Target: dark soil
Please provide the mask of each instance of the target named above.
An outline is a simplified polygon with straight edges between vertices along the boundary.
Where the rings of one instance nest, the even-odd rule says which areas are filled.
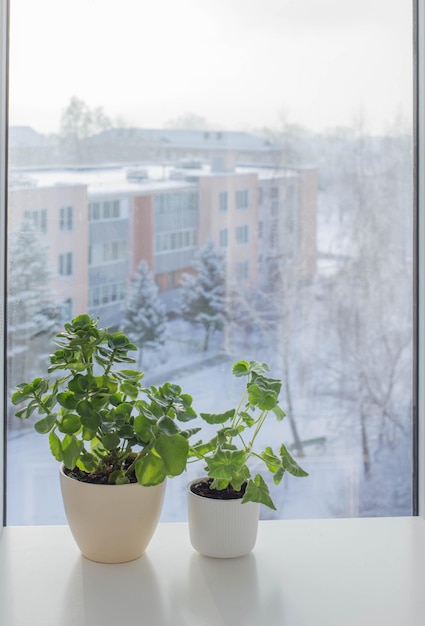
[[[105,473],[95,472],[91,473],[87,473],[76,467],[72,470],[68,469],[69,468],[64,468],[64,473],[69,477],[82,482],[94,484],[109,484],[108,482],[109,474]],[[137,480],[134,474],[129,476],[130,483],[136,483]]]
[[[226,489],[222,490],[215,489],[211,489],[210,486],[214,479],[209,478],[207,479],[202,479],[195,483],[191,485],[191,491],[197,495],[213,499],[228,500],[238,499],[242,498],[244,494],[246,489],[246,485],[242,485],[241,490],[236,491],[229,485]]]

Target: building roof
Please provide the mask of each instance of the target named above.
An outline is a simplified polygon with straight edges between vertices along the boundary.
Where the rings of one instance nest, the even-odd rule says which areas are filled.
[[[134,144],[151,146],[155,145],[159,147],[192,150],[221,151],[225,150],[259,152],[277,151],[281,149],[267,139],[242,131],[206,130],[164,129],[121,128],[104,131],[87,139],[87,143],[94,145],[100,145],[106,143],[118,143],[122,141]]]

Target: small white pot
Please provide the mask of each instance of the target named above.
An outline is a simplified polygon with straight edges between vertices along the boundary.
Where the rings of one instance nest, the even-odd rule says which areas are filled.
[[[153,487],[144,487],[136,483],[121,485],[103,485],[81,482],[66,475],[61,465],[60,472],[60,484],[65,511],[69,526],[75,540],[83,555],[91,560],[104,563],[117,563],[130,561],[138,558],[143,554],[156,528],[161,512],[165,488],[165,482]]]
[[[241,499],[229,500],[213,499],[197,495],[191,491],[191,487],[194,483],[198,483],[200,479],[196,479],[187,485],[188,503],[188,512],[189,532],[191,543],[194,549],[203,555],[218,558],[230,558],[242,556],[250,552],[253,548],[256,541],[260,508],[259,504],[250,502],[242,504]]]

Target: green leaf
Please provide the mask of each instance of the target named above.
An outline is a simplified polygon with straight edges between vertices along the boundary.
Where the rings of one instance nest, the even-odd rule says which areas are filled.
[[[143,373],[136,370],[124,369],[117,371],[115,373],[116,378],[127,381],[136,383],[140,381],[144,376],[144,374]]]
[[[281,467],[274,473],[273,477],[273,481],[275,485],[279,485],[285,473],[285,469],[282,467]]]
[[[128,440],[133,438],[134,436],[134,431],[133,427],[129,424],[124,424],[118,428],[117,432],[120,438],[126,439]]]
[[[305,477],[309,474],[301,468],[290,454],[285,446],[282,444],[280,449],[280,453],[282,461],[283,468],[291,474],[297,477]]]
[[[89,452],[83,449],[80,454],[77,461],[77,466],[83,471],[88,473],[92,472],[96,470],[98,466],[97,460],[95,456]]]
[[[104,448],[109,451],[113,450],[118,447],[120,443],[120,439],[118,435],[114,432],[113,433],[109,433],[102,436],[101,438],[101,442]]]
[[[91,403],[87,400],[82,400],[76,404],[76,411],[80,416],[81,417],[88,417],[92,415],[96,412],[94,408]]]
[[[63,420],[58,421],[58,428],[62,433],[69,434],[73,434],[79,431],[81,427],[81,421],[79,416],[75,414],[67,414],[61,419]]]
[[[266,447],[265,451],[260,454],[261,459],[264,461],[269,471],[273,473],[277,471],[282,467],[282,463],[280,458],[275,455],[270,447]]]
[[[63,459],[64,465],[69,469],[73,469],[76,465],[79,456],[84,446],[83,442],[79,440],[73,435],[66,435],[62,441]]]
[[[167,474],[163,460],[149,451],[148,453],[138,458],[135,464],[135,473],[139,484],[146,486],[153,486],[161,483],[166,479]]]
[[[257,474],[254,479],[248,481],[246,490],[243,498],[241,503],[251,502],[255,502],[263,504],[272,509],[277,510],[270,496],[268,487],[261,475]]]
[[[212,456],[207,459],[208,469],[208,475],[213,478],[220,479],[224,479],[230,482],[234,477],[239,475],[243,466],[246,461],[246,454],[244,450],[225,450],[221,447],[219,447]]]
[[[99,426],[101,421],[100,417],[98,413],[93,412],[80,418],[82,424],[85,428],[90,430],[96,432]]]
[[[72,330],[84,329],[88,328],[92,326],[97,326],[97,324],[89,315],[85,314],[81,314],[72,320],[71,324],[65,324],[65,328]]]
[[[239,361],[232,366],[232,371],[235,376],[239,377],[247,375],[251,373],[257,373],[261,374],[269,371],[269,366],[265,363],[261,363],[257,361],[250,361],[249,363],[245,361]]]
[[[72,410],[76,408],[77,404],[77,400],[74,393],[71,391],[66,391],[57,394],[57,399],[60,405],[69,410]]]
[[[240,425],[236,427],[225,427],[221,429],[217,430],[217,434],[219,442],[222,443],[229,438],[231,438],[235,437],[241,433],[245,430],[245,426],[244,425]]]
[[[249,428],[253,426],[254,425],[256,420],[248,413],[243,411],[242,411],[240,412],[239,413],[240,418],[241,417],[243,421]]]
[[[41,434],[47,434],[53,427],[56,422],[56,416],[55,414],[51,414],[38,421],[34,424],[34,427],[37,432]]]
[[[54,431],[52,430],[49,435],[49,444],[51,452],[55,459],[59,462],[63,462],[63,454],[61,441]]]
[[[231,483],[232,487],[237,491],[239,491],[244,483],[246,483],[250,476],[251,475],[249,469],[245,464],[242,468],[240,473],[232,478]]]
[[[151,440],[154,435],[154,426],[157,426],[151,420],[144,415],[140,414],[135,417],[134,422],[134,429],[136,433],[140,438],[143,442],[147,442]]]
[[[120,387],[120,389],[123,393],[131,398],[135,399],[138,397],[139,393],[139,388],[135,384],[128,382],[123,382]]]
[[[201,418],[209,424],[219,424],[224,423],[229,420],[233,418],[235,413],[235,409],[232,409],[224,413],[218,414],[200,413]]]
[[[232,370],[233,374],[237,377],[241,377],[249,374],[250,370],[249,363],[245,361],[239,361],[232,366]]]
[[[286,414],[281,408],[279,405],[276,405],[276,406],[272,408],[272,410],[276,417],[278,421],[282,421],[286,415]]]
[[[256,406],[263,410],[271,410],[277,405],[278,397],[276,393],[273,389],[267,387],[261,384],[256,383],[252,383],[247,387],[248,393],[248,398],[249,402],[252,406]]]
[[[165,434],[170,436],[175,435],[179,433],[179,429],[174,420],[167,416],[164,416],[158,420],[158,426],[159,430]]]
[[[161,433],[155,443],[155,449],[162,459],[168,476],[176,476],[180,474],[185,470],[189,451],[189,444],[186,438],[178,434],[173,436],[169,436]]]
[[[122,484],[126,484],[130,483],[130,481],[123,470],[116,470],[109,475],[108,479],[108,483],[111,484],[121,485]]]
[[[201,459],[207,454],[212,451],[216,449],[218,440],[216,436],[208,442],[204,443],[205,442],[200,442],[196,444],[190,448],[190,456],[192,457],[194,456]]]
[[[181,435],[188,439],[194,435],[195,434],[202,430],[200,427],[194,427],[196,428],[187,429],[180,432]]]
[[[175,403],[174,406],[176,410],[176,416],[179,421],[183,422],[187,422],[192,420],[196,418],[197,414],[192,407],[192,397],[189,395],[180,393],[180,387],[179,390],[179,403]]]

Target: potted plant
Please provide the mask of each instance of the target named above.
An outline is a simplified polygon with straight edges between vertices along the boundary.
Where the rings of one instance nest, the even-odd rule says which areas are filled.
[[[145,550],[156,527],[161,510],[166,478],[181,474],[185,469],[189,451],[189,437],[200,429],[181,429],[177,422],[186,422],[197,417],[191,405],[193,399],[177,386],[167,382],[158,388],[141,386],[144,373],[125,367],[134,361],[127,353],[137,349],[122,332],[111,333],[106,329],[99,329],[97,322],[87,315],[80,315],[67,324],[54,340],[58,348],[50,357],[49,374],[55,373],[54,378],[37,377],[32,382],[20,384],[12,397],[13,404],[25,404],[15,415],[25,420],[38,413],[40,417],[34,425],[36,431],[47,435],[53,456],[60,462],[60,482],[66,516],[72,533],[82,553],[89,559],[101,562],[122,562],[138,558]]]
[[[299,466],[290,454],[284,444],[280,444],[276,453],[271,446],[266,446],[260,451],[256,449],[257,438],[270,412],[280,421],[286,416],[278,404],[281,382],[266,375],[269,370],[267,363],[239,361],[232,366],[233,375],[246,378],[246,384],[237,407],[220,414],[201,413],[202,420],[216,428],[215,436],[208,442],[201,441],[190,447],[190,458],[205,461],[206,476],[191,482],[188,486],[188,511],[190,539],[195,550],[207,556],[220,557],[240,557],[253,549],[256,540],[260,503],[275,509],[267,484],[260,473],[252,474],[250,468],[256,460],[272,475],[274,484],[279,485],[286,471],[297,477],[307,476],[306,472]]]

